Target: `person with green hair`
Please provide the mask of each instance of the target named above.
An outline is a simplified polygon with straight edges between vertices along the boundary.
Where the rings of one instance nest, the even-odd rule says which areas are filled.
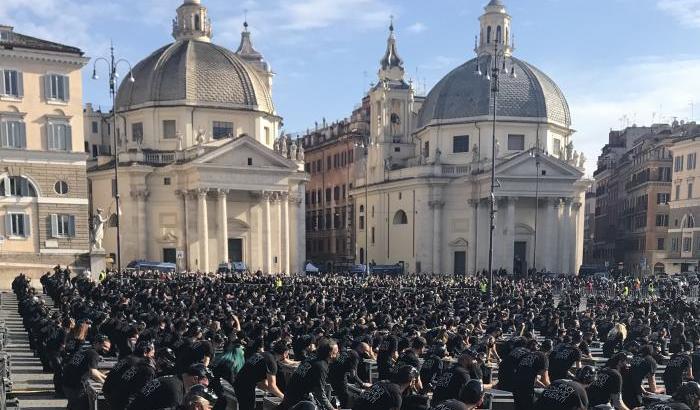
[[[225,346],[222,354],[216,356],[212,367],[214,375],[229,382],[229,383],[233,385],[236,374],[238,373],[245,363],[244,348],[238,339],[231,339]]]

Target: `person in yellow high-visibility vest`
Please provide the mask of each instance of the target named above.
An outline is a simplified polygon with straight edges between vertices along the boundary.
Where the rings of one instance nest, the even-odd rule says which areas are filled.
[[[101,283],[105,280],[107,276],[105,271],[103,270],[99,272],[98,278],[98,282]]]
[[[629,286],[627,285],[625,285],[623,291],[623,297],[626,298],[629,296]]]
[[[283,284],[282,279],[279,277],[277,277],[275,281],[275,285],[277,288],[281,288]]]

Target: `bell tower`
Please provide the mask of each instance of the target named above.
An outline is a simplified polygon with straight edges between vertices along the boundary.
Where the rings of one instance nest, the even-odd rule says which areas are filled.
[[[172,34],[176,41],[185,40],[193,40],[211,42],[212,33],[211,22],[207,15],[207,8],[201,4],[201,0],[184,0],[183,4],[178,7],[177,12],[177,17],[173,21],[173,30]]]
[[[484,14],[479,18],[480,22],[480,33],[479,40],[475,48],[475,52],[480,56],[486,54],[493,54],[495,44],[498,44],[498,49],[502,51],[506,57],[511,56],[513,51],[511,24],[511,16],[507,13],[506,8],[502,0],[491,0],[484,9]]]
[[[371,109],[370,132],[371,145],[369,149],[370,171],[369,179],[371,183],[384,181],[385,171],[404,166],[405,161],[411,157],[413,150],[410,135],[413,119],[414,88],[405,81],[404,63],[398,53],[397,42],[392,18],[389,28],[389,34],[385,53],[380,62],[378,73],[378,82],[369,92]]]

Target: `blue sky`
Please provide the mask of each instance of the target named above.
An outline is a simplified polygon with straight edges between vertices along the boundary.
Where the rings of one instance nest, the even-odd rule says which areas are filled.
[[[389,16],[394,14],[399,48],[409,76],[416,80],[420,91],[427,90],[448,72],[473,56],[474,35],[478,32],[478,19],[487,0],[205,0],[215,31],[214,42],[235,50],[238,44],[244,11],[248,10],[254,44],[263,53],[275,72],[273,98],[288,132],[301,132],[324,117],[330,121],[346,117],[375,79],[379,62],[385,48]],[[576,148],[584,151],[589,160],[587,170],[592,172],[597,154],[607,139],[608,129],[635,123],[670,122],[672,118],[691,119],[691,101],[695,101],[695,119],[700,115],[700,0],[504,0],[512,17],[517,56],[544,70],[559,84],[571,105]],[[0,5],[0,24],[13,24],[18,32],[79,46],[91,57],[105,56],[112,38],[119,54],[134,63],[170,41],[171,20],[181,0],[1,0]],[[84,100],[107,108],[109,104],[104,82],[91,81],[89,67],[84,72]]]

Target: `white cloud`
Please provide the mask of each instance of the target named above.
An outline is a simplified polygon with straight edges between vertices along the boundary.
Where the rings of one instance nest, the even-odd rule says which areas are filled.
[[[692,27],[700,27],[700,0],[658,0],[657,5],[659,9],[670,14],[684,25]]]
[[[420,33],[424,32],[427,28],[427,27],[424,23],[420,22],[416,22],[407,28],[408,31],[415,33]]]
[[[608,141],[609,129],[620,129],[632,124],[645,125],[662,122],[671,122],[675,116],[680,120],[690,120],[691,112],[690,102],[695,100],[696,107],[700,107],[700,78],[697,74],[697,68],[700,64],[700,58],[680,57],[660,59],[652,57],[638,60],[600,71],[569,73],[569,78],[562,83],[571,108],[574,128],[578,131],[574,136],[574,143],[577,150],[582,150],[588,159],[587,172],[592,175],[600,150]]]

